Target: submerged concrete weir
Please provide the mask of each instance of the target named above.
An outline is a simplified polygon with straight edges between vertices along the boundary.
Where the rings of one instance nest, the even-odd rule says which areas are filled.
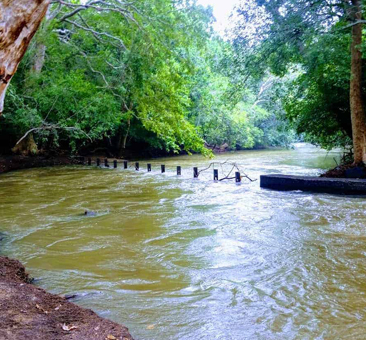
[[[303,176],[277,175],[260,175],[260,187],[280,191],[289,191],[298,190],[312,192],[357,195],[366,195],[366,179],[332,178]]]

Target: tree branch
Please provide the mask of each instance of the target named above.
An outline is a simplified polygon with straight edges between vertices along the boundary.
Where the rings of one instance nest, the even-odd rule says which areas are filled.
[[[17,145],[23,140],[31,133],[37,131],[37,132],[40,131],[51,130],[56,129],[71,130],[77,131],[82,133],[86,136],[87,136],[90,141],[92,141],[92,138],[84,131],[78,128],[74,127],[62,127],[58,125],[60,124],[51,124],[44,122],[43,122],[41,126],[36,128],[33,128],[29,130],[20,138],[16,144]]]
[[[66,19],[65,21],[79,28],[92,33],[93,34],[97,36],[105,36],[113,40],[114,40],[118,41],[120,45],[123,49],[127,50],[127,49],[122,40],[108,33],[104,32],[99,32],[87,27],[85,27],[73,21]]]

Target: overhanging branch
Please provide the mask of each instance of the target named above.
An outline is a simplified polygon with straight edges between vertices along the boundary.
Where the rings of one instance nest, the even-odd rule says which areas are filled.
[[[105,32],[100,32],[93,29],[92,28],[83,26],[76,22],[68,19],[65,20],[65,21],[81,29],[92,33],[93,35],[98,36],[103,36],[107,37],[111,39],[119,42],[120,46],[121,47],[126,50],[127,49],[122,40],[121,39],[110,34]]]

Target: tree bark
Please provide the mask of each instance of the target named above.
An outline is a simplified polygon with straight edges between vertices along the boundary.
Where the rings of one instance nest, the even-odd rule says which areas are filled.
[[[131,124],[131,122],[129,118],[128,121],[128,127],[125,135],[123,141],[122,148],[124,149],[126,148],[127,140]]]
[[[3,110],[5,94],[10,81],[14,74],[27,49],[32,38],[36,32],[41,22],[47,11],[50,0],[1,0],[0,3],[0,116]]]
[[[28,134],[26,138],[23,139],[20,143],[15,145],[15,147],[11,150],[16,154],[20,154],[24,156],[28,156],[35,155],[38,153],[38,149],[37,145],[34,140],[33,135],[31,132],[30,134]]]
[[[46,57],[46,45],[42,44],[44,43],[36,43],[36,52],[34,58],[34,62],[31,71],[37,74],[41,73],[42,70],[45,63]],[[38,31],[42,30],[46,31],[48,28],[50,22],[54,17],[55,13],[51,13],[50,7],[48,7],[48,9],[42,24],[39,28]]]
[[[360,49],[362,41],[362,32],[363,24],[360,23],[353,26],[352,29],[351,54],[351,66],[350,89],[350,103],[352,127],[354,162],[356,164],[364,161],[366,138],[365,114],[363,105],[362,94],[362,53]],[[353,18],[357,21],[362,19],[361,0],[352,0],[353,8]]]
[[[32,71],[37,74],[39,74],[44,66],[46,54],[46,47],[44,44],[40,44],[36,46],[36,52],[33,66],[32,67]]]

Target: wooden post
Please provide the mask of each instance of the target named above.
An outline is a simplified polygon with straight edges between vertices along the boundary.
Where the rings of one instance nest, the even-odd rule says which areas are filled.
[[[113,164],[114,162],[114,168],[117,168],[117,160],[114,160]]]
[[[137,162],[136,161],[135,166],[136,171],[139,171],[139,162]]]
[[[161,165],[161,173],[165,173],[165,165]]]
[[[214,169],[213,171],[214,181],[218,181],[219,177],[218,179],[218,169]]]
[[[92,161],[90,157],[88,159],[88,165],[90,166]]]
[[[235,179],[236,183],[240,183],[241,181],[241,179],[240,172],[235,172]]]
[[[178,176],[181,175],[181,166],[177,166],[177,174]]]
[[[147,171],[150,172],[151,172],[151,165],[149,162],[147,165]]]
[[[109,163],[107,157],[104,162],[105,167],[109,167]]]
[[[194,178],[198,178],[198,169],[199,168],[195,167],[193,169],[193,174]]]
[[[96,163],[97,166],[100,166],[100,160],[101,159],[97,158]]]
[[[126,161],[124,161],[124,169],[127,169],[128,167],[128,162]]]

